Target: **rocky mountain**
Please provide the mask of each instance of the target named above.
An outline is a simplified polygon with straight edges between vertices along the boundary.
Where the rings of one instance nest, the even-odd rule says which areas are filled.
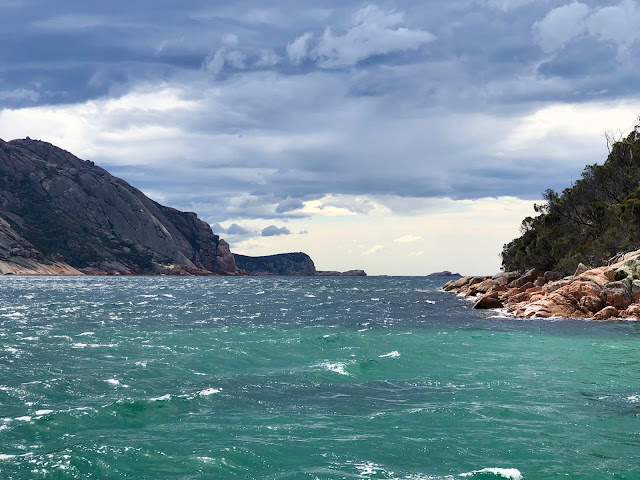
[[[5,273],[76,274],[80,272],[88,273],[153,274],[163,273],[186,274],[237,274],[238,270],[228,244],[212,232],[210,226],[193,214],[160,205],[123,180],[113,176],[90,161],[81,160],[70,153],[48,143],[27,138],[8,142],[0,140],[0,272]]]

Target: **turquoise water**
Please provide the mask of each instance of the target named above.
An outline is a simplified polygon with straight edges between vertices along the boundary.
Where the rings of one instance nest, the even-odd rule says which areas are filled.
[[[635,323],[599,323],[582,321],[514,320],[472,311],[467,303],[439,290],[440,284],[427,278],[296,278],[274,277],[234,278],[41,278],[0,277],[0,479],[359,479],[640,479],[640,325]]]

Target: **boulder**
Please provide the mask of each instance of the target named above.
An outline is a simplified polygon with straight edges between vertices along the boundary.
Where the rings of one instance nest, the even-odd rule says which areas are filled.
[[[477,293],[485,293],[492,289],[493,285],[493,280],[490,278],[486,279],[481,282],[474,285],[473,285]]]
[[[564,279],[562,280],[554,281],[543,286],[542,290],[546,293],[550,293],[571,283],[571,281],[569,280]]]
[[[508,285],[515,280],[520,277],[520,272],[501,272],[493,277],[493,279],[497,285],[507,286]]]
[[[493,294],[485,294],[478,299],[475,303],[472,308],[475,309],[489,309],[502,308],[503,306],[502,302]]]
[[[544,286],[547,282],[547,281],[544,276],[541,276],[536,279],[533,286],[540,287]]]
[[[546,283],[547,282],[553,282],[561,279],[562,275],[557,272],[551,271],[546,271],[543,276]]]
[[[589,267],[588,267],[582,263],[579,263],[579,264],[577,267],[575,272],[574,272],[573,276],[577,276],[588,271],[589,269]]]
[[[510,283],[509,286],[519,288],[526,284],[534,281],[540,276],[544,275],[544,272],[537,269],[530,269],[518,278]]]
[[[532,288],[534,288],[534,284],[531,282],[527,282],[519,287],[518,290],[521,293],[526,291]]]
[[[579,306],[581,310],[588,314],[592,314],[599,311],[603,308],[604,304],[603,300],[598,296],[590,295],[586,295],[579,299]]]
[[[535,317],[547,318],[552,317],[563,317],[568,318],[576,316],[577,309],[577,305],[569,299],[555,292],[554,292],[525,306],[521,316],[528,318]]]
[[[625,310],[633,301],[630,283],[628,280],[612,282],[605,285],[602,291],[602,297],[606,305],[614,307],[619,310]]]
[[[467,285],[474,277],[470,276],[466,276],[458,279],[447,282],[443,287],[443,290],[448,291],[450,291],[455,290]]]
[[[619,313],[618,309],[612,306],[607,306],[602,309],[595,314],[593,318],[596,320],[606,320],[612,318],[618,317]]]
[[[620,312],[619,316],[625,318],[636,318],[636,319],[640,318],[640,304],[636,303],[630,305],[627,309],[621,312]]]

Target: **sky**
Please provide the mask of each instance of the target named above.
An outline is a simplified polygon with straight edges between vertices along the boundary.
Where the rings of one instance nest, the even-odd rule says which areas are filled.
[[[519,235],[519,224],[547,188],[562,190],[578,178],[585,165],[606,160],[605,131],[621,135],[632,128],[640,111],[640,1],[494,0],[432,0],[376,1],[324,0],[154,1],[0,0],[0,139],[29,138],[43,139],[105,168],[163,204],[197,213],[239,253],[253,256],[304,250],[321,270],[365,269],[369,274],[424,275],[445,269],[467,274],[490,274],[499,270],[501,246]]]

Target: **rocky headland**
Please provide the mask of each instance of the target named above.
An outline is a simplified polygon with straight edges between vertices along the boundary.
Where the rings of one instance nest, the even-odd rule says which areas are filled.
[[[158,204],[120,178],[115,177],[92,162],[79,159],[70,153],[48,143],[27,138],[8,142],[0,141],[0,271],[5,274],[42,274],[46,275],[77,274],[217,274],[234,275],[240,273],[227,243],[212,232],[209,225],[190,212],[183,212]]]
[[[573,275],[562,277],[555,272],[532,269],[525,272],[502,272],[490,277],[467,276],[446,283],[442,289],[467,297],[475,297],[474,309],[503,309],[508,314],[521,318],[541,317],[589,318],[599,320],[606,320],[620,318],[640,318],[640,249],[611,260],[610,264],[596,268],[589,268],[581,263]]]
[[[586,166],[580,178],[560,193],[547,189],[543,194],[544,203],[533,206],[537,216],[524,218],[521,227],[521,236],[504,245],[501,256],[503,272],[491,277],[464,277],[447,283],[443,289],[475,298],[474,308],[502,308],[508,313],[517,317],[560,317],[605,319],[618,318],[640,318],[640,194],[640,124],[626,137],[615,140],[612,135],[607,135],[609,154],[603,165],[594,164]]]
[[[317,272],[311,257],[301,252],[258,257],[235,255],[231,252],[228,243],[212,232],[210,225],[198,218],[196,214],[160,205],[126,182],[89,161],[80,159],[72,154],[49,143],[27,138],[6,142],[0,139],[0,274],[12,275],[246,275],[365,275],[363,271],[339,272]]]

